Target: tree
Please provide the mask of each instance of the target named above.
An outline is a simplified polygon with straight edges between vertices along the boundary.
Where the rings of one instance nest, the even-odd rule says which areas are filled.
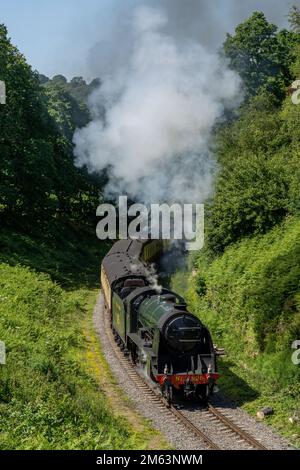
[[[243,107],[239,117],[234,123],[226,126],[218,133],[216,149],[220,166],[219,174],[216,181],[214,198],[207,211],[207,242],[210,249],[215,253],[220,253],[228,246],[244,237],[250,237],[256,234],[263,234],[279,223],[288,215],[294,215],[299,216],[300,212],[299,188],[300,184],[300,149],[299,137],[300,107],[292,104],[290,97],[286,98],[281,109],[276,103],[271,95],[263,93],[253,98]]]
[[[67,79],[62,75],[55,75],[52,79],[52,81],[58,83],[56,84],[61,84],[63,85],[67,83]]]
[[[296,6],[295,5],[290,9],[289,16],[289,21],[294,32],[300,34],[300,9]]]
[[[273,24],[269,23],[262,12],[255,12],[249,19],[237,26],[234,36],[227,34],[227,38],[224,44],[224,50],[225,54],[229,59],[231,67],[238,72],[243,80],[247,98],[256,94],[262,89],[264,89],[274,94],[281,99],[284,97],[285,89],[291,82],[291,75],[289,67],[294,58],[293,47],[299,42],[299,38],[295,33],[284,30],[278,32],[278,28]]]
[[[0,107],[0,148],[1,152],[0,171],[1,180],[0,193],[0,202],[2,213],[10,216],[33,213],[39,207],[41,215],[49,202],[49,195],[53,188],[51,181],[54,169],[54,158],[51,138],[47,141],[43,138],[53,127],[49,119],[46,108],[40,94],[38,79],[26,62],[25,59],[11,43],[7,35],[6,26],[0,25],[0,78],[5,81],[7,93],[7,104]]]
[[[81,77],[73,77],[71,80],[71,85],[76,86],[85,86],[86,84],[85,80]]]
[[[0,80],[5,81],[7,92],[7,104],[0,107],[0,208],[1,222],[12,225],[21,224],[23,229],[31,230],[34,226],[37,230],[60,216],[64,216],[71,220],[76,220],[83,224],[88,224],[91,220],[99,199],[100,184],[94,181],[83,171],[76,168],[73,160],[72,131],[78,123],[75,114],[82,116],[80,105],[62,89],[68,83],[63,76],[56,76],[54,81],[46,81],[45,85],[41,86],[41,77],[31,69],[23,56],[11,43],[5,25],[0,25]],[[53,88],[49,95],[44,92],[51,83]],[[87,115],[83,123],[87,122]]]
[[[83,103],[78,103],[78,101],[66,91],[66,87],[57,86],[57,83],[52,81],[44,88],[47,99],[47,105],[49,113],[56,123],[58,130],[71,142],[75,129],[87,125],[90,119],[90,115],[87,106]]]
[[[50,79],[46,76],[42,74],[39,74],[38,72],[38,77],[39,83],[43,85],[44,84],[48,82],[49,80]]]
[[[71,140],[75,129],[87,125],[90,119],[90,115],[87,103],[88,98],[95,88],[101,87],[101,80],[98,78],[92,80],[88,85],[82,77],[75,77],[69,82],[63,77],[58,75],[51,80],[43,83],[46,94],[48,98],[48,108],[51,115],[55,120],[60,130]]]

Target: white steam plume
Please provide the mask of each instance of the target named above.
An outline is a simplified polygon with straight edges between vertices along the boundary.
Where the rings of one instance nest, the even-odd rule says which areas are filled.
[[[149,286],[153,289],[159,294],[162,292],[162,287],[159,282],[159,277],[156,269],[155,264],[149,264],[144,263],[140,260],[137,260],[130,265],[130,266],[132,273],[134,273],[141,270],[142,269],[144,273],[144,275],[149,283]]]
[[[90,171],[100,171],[108,168],[109,182],[106,188],[106,195],[111,196],[127,194],[134,199],[145,203],[166,202],[203,202],[211,192],[214,169],[214,162],[209,150],[210,139],[213,127],[222,118],[225,109],[235,108],[240,99],[240,82],[238,76],[227,67],[225,62],[218,55],[209,52],[199,44],[191,41],[178,44],[175,39],[162,32],[168,18],[160,10],[143,7],[136,10],[132,21],[135,41],[127,66],[122,68],[111,77],[107,77],[101,88],[94,92],[90,99],[90,104],[93,120],[87,127],[76,131],[74,138],[76,162],[79,166],[86,165]],[[106,111],[103,120],[103,105]]]

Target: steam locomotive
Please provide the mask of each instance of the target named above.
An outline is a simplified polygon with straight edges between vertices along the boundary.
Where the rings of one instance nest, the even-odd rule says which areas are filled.
[[[213,389],[218,377],[216,359],[216,354],[209,331],[200,320],[188,311],[187,306],[183,298],[168,289],[154,287],[149,271],[149,264],[158,258],[164,249],[164,240],[122,240],[115,243],[102,262],[101,271],[101,284],[105,305],[111,315],[111,325],[116,339],[125,353],[130,355],[132,361],[147,377],[159,386],[163,395],[170,403],[176,393],[206,401]]]

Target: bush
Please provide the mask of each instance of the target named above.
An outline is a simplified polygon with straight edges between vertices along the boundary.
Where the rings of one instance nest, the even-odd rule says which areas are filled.
[[[264,236],[258,236],[246,239],[225,250],[224,254],[208,265],[202,254],[198,259],[198,273],[195,282],[195,291],[201,290],[201,297],[197,296],[196,307],[200,316],[211,328],[216,340],[221,342],[235,360],[247,360],[249,368],[258,369],[263,377],[266,368],[272,370],[272,382],[276,388],[279,384],[296,383],[300,378],[300,370],[291,363],[291,345],[294,340],[300,338],[300,231],[300,221],[296,218],[289,218]],[[202,295],[204,282],[206,287],[206,294]],[[249,362],[249,357],[254,360]]]
[[[300,215],[300,200],[299,196],[300,176],[300,159],[299,128],[300,107],[292,104],[289,97],[281,108],[274,106],[271,95],[263,94],[254,98],[235,123],[221,131],[218,137],[217,150],[221,167],[216,183],[214,198],[207,212],[207,238],[209,248],[216,253],[220,253],[229,245],[247,236],[265,233],[277,224],[281,222],[287,214]]]

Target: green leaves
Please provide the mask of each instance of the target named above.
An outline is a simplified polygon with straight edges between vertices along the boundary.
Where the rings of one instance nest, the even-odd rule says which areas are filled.
[[[299,35],[285,30],[278,32],[275,25],[268,23],[263,13],[259,12],[255,12],[249,19],[237,26],[234,36],[228,34],[224,46],[225,55],[229,58],[231,67],[239,73],[243,80],[247,97],[253,96],[263,89],[272,93],[281,99],[284,95],[284,87],[290,85],[291,81],[290,65],[294,58],[293,48],[300,43]]]
[[[77,79],[69,86],[65,77],[57,76],[51,81],[33,72],[25,59],[11,43],[4,25],[0,25],[0,80],[5,81],[7,92],[7,104],[0,107],[0,212],[2,224],[17,226],[22,217],[22,229],[31,231],[32,227],[45,229],[58,214],[83,225],[93,227],[95,210],[98,204],[101,184],[96,178],[92,179],[86,172],[75,168],[73,158],[72,138],[75,127],[84,125],[88,122],[89,114],[83,99],[99,82],[94,81],[90,86]],[[74,97],[66,91],[68,86],[78,94]],[[40,79],[45,85],[41,88]]]
[[[219,174],[216,181],[215,194],[210,206],[207,219],[207,240],[209,248],[216,252],[221,252],[229,245],[244,237],[259,233],[265,233],[289,214],[300,214],[300,199],[299,195],[300,177],[300,142],[299,137],[300,107],[293,105],[289,96],[283,104],[282,109],[275,105],[273,95],[263,93],[251,99],[241,110],[240,117],[232,124],[224,127],[217,136],[216,148],[220,167]]]
[[[285,165],[280,158],[265,159],[260,155],[243,155],[235,161],[235,165],[222,171],[217,182],[217,191],[211,207],[211,215],[209,222],[208,244],[216,251],[223,250],[227,245],[236,241],[240,238],[248,235],[265,232],[281,220],[288,213],[288,197],[287,192],[288,178]]]
[[[299,34],[300,32],[300,11],[298,7],[294,5],[293,5],[290,10],[289,15],[289,20],[292,27],[293,31]]]
[[[300,334],[300,305],[299,301],[300,287],[300,223],[299,218],[291,217],[264,235],[258,235],[247,238],[226,249],[224,253],[207,266],[204,255],[200,254],[197,262],[198,272],[195,282],[195,289],[199,296],[199,312],[204,321],[208,320],[221,335],[220,341],[231,351],[230,341],[236,344],[239,355],[248,355],[261,351],[265,351],[269,353],[279,351],[290,351],[291,344]],[[239,328],[244,328],[248,336],[239,344]],[[223,325],[225,329],[219,329]]]

